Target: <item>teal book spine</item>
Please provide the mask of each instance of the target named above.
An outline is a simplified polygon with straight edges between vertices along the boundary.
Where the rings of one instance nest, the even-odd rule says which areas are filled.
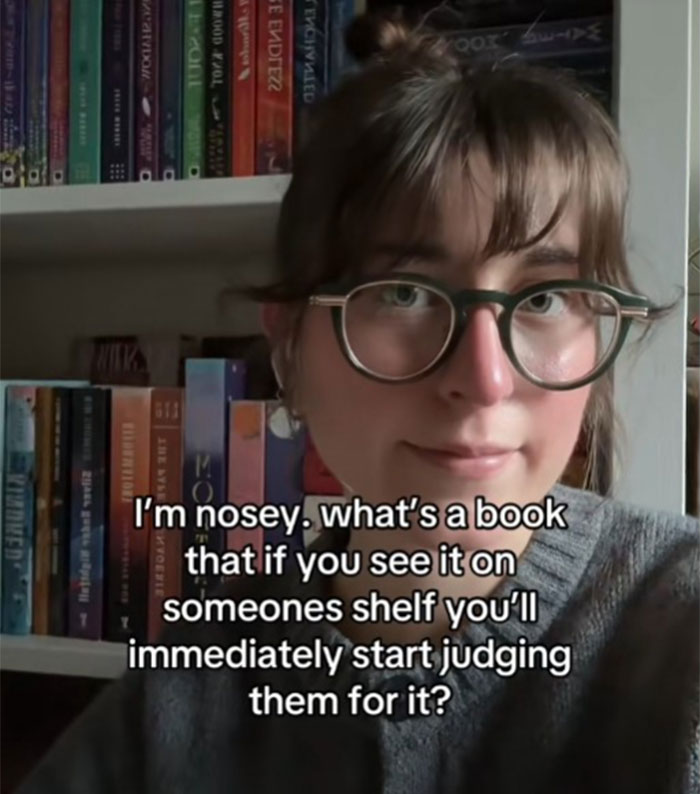
[[[205,5],[203,0],[185,0],[184,14],[183,91],[183,134],[182,138],[183,156],[183,178],[192,179],[204,177],[205,73]]]

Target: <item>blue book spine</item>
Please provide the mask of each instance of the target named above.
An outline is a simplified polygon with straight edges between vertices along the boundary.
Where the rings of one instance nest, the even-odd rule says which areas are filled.
[[[49,31],[50,13],[49,0],[27,0],[27,48],[26,57],[27,61],[26,130],[26,164],[27,182],[29,186],[48,185],[48,93]]]
[[[245,399],[246,372],[245,361],[236,359],[187,359],[185,369],[185,412],[183,478],[183,502],[191,520],[183,533],[183,551],[191,546],[202,545],[219,553],[226,549],[226,530],[207,526],[196,527],[193,521],[198,504],[222,505],[227,501],[228,421],[230,401]],[[221,583],[221,579],[207,576],[190,576],[183,564],[183,597],[203,599]]]
[[[328,44],[329,16],[328,0],[298,0],[294,5],[294,90],[295,144],[302,143],[306,138],[309,112],[315,103],[326,94],[328,89],[329,67],[328,59],[329,51]]]
[[[3,530],[3,566],[2,631],[9,634],[25,635],[31,633],[32,619],[33,564],[35,462],[35,424],[34,415],[36,388],[31,386],[10,386],[7,390],[3,486],[4,492],[3,507],[4,511]]]
[[[180,179],[182,175],[183,80],[183,37],[184,29],[183,0],[161,0],[161,23],[160,104],[159,147],[160,151],[159,164],[161,179],[166,180]]]
[[[338,85],[345,74],[352,70],[354,63],[345,45],[345,31],[355,15],[354,0],[330,0],[329,45],[329,90],[334,90]]]
[[[2,44],[0,58],[0,161],[2,187],[22,187],[25,182],[25,111],[26,52],[25,44],[26,8],[24,0],[0,0],[0,36]]]
[[[96,388],[75,389],[72,394],[72,451],[71,484],[70,569],[68,629],[69,636],[87,639],[101,639],[103,635],[104,571],[105,539],[107,444],[109,425],[109,390]]]
[[[303,468],[306,445],[306,435],[302,426],[291,418],[285,407],[277,401],[267,401],[266,406],[265,460],[265,504],[301,505],[304,497],[303,482]],[[284,525],[265,531],[264,541],[271,544],[286,543],[291,551],[303,549],[303,528],[300,522],[295,528],[291,537],[286,537]]]
[[[134,79],[134,0],[104,0],[103,13],[103,55],[101,77],[102,84],[101,125],[102,144],[101,149],[101,180],[104,183],[133,181],[134,141],[134,124],[133,101]]]

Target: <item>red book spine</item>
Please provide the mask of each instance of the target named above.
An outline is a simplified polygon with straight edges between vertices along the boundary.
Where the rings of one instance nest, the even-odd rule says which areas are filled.
[[[150,181],[158,178],[158,153],[159,83],[158,76],[159,54],[159,0],[138,0],[136,23],[136,95],[135,99],[136,135],[136,173],[138,181]]]
[[[232,171],[234,176],[250,176],[255,174],[255,116],[256,72],[256,40],[257,0],[234,0],[233,15],[232,98],[231,102],[232,124]]]
[[[52,0],[50,14],[49,79],[49,180],[51,185],[64,184],[67,180],[69,97],[69,63],[70,17],[69,0]]]
[[[154,388],[152,396],[151,432],[150,450],[151,472],[150,494],[156,503],[178,504],[182,502],[183,390],[176,388]],[[165,598],[180,598],[181,591],[182,529],[157,529],[150,527],[148,606],[148,642],[156,642],[165,625],[162,619],[162,606]]]
[[[290,172],[292,163],[293,96],[292,85],[293,59],[293,21],[291,0],[259,0],[258,18],[256,154],[256,172],[260,174],[283,173]]]

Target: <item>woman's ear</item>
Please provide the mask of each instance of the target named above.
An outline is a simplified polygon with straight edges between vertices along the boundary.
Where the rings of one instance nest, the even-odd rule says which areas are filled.
[[[271,347],[275,346],[276,341],[285,335],[287,319],[287,307],[281,303],[266,302],[262,304],[260,311],[260,316],[264,334],[267,337]]]

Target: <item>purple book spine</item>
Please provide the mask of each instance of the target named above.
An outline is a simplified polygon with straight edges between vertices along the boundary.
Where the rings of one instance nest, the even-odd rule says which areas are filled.
[[[187,359],[185,370],[185,406],[183,484],[183,501],[190,519],[194,518],[197,504],[221,505],[227,501],[228,467],[228,429],[229,405],[231,401],[244,399],[246,380],[245,361],[236,359]],[[202,545],[218,552],[226,550],[226,529],[206,527],[196,527],[191,520],[183,535],[183,552],[191,546]],[[205,598],[222,582],[220,578],[187,575],[187,567],[183,564],[183,598]]]
[[[159,167],[161,179],[168,180],[179,179],[181,175],[181,166],[183,110],[182,99],[183,75],[182,65],[184,21],[182,0],[161,0],[161,37],[160,92]]]
[[[159,89],[158,68],[159,60],[159,0],[137,0],[136,27],[136,109],[135,113],[136,127],[136,174],[138,181],[151,181],[158,178],[158,143]]]
[[[0,165],[2,169],[2,187],[17,187],[24,186],[24,173],[25,157],[24,153],[26,56],[25,47],[26,5],[22,0],[0,0],[0,30],[2,49],[0,57]]]
[[[102,148],[101,181],[105,183],[131,181],[133,177],[134,134],[133,113],[133,46],[134,0],[104,0],[103,15],[103,57],[102,80],[103,84],[102,107]]]
[[[27,182],[29,186],[48,185],[48,95],[49,31],[50,13],[49,0],[28,0],[27,11],[26,73],[27,77],[26,112],[26,166]]]

